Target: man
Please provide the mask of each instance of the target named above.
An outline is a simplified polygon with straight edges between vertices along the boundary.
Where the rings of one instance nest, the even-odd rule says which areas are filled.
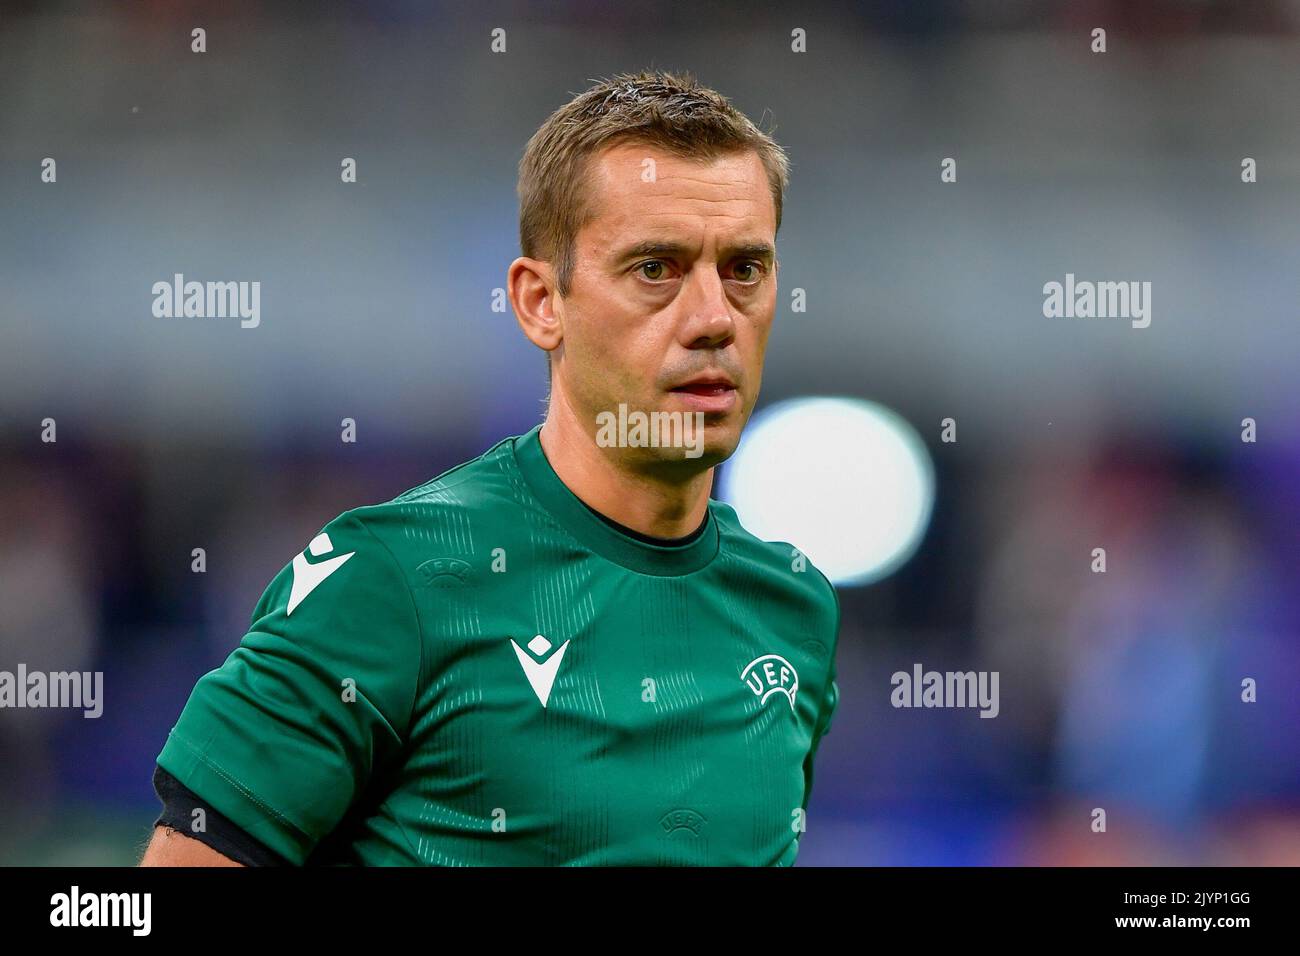
[[[714,466],[732,455],[757,399],[777,294],[775,244],[788,165],[780,148],[718,94],[673,74],[643,73],[604,81],[556,111],[531,139],[520,166],[521,256],[508,269],[508,294],[523,333],[548,355],[552,389],[545,422],[385,504],[354,509],[331,521],[267,587],[239,649],[199,682],[160,754],[155,779],[165,807],[142,864],[790,865],[796,858],[817,750],[838,701],[834,662],[840,608],[832,585],[789,544],[762,542],[745,532],[732,509],[709,498]],[[625,427],[652,412],[662,431]]]

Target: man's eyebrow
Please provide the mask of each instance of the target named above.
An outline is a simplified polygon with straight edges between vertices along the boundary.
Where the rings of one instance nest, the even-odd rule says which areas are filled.
[[[683,256],[688,250],[684,244],[661,240],[643,240],[615,253],[610,262],[617,266],[636,258],[648,257]],[[757,259],[769,264],[774,259],[775,251],[773,245],[763,240],[752,240],[725,247],[721,250],[723,258],[730,259],[742,257]]]
[[[772,244],[764,241],[745,242],[733,247],[728,247],[724,250],[730,258],[751,258],[770,263],[775,258],[775,250]]]

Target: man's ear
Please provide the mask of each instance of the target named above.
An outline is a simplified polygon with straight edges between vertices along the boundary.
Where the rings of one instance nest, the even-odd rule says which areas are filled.
[[[519,326],[531,342],[550,353],[561,344],[563,337],[562,310],[556,310],[555,276],[549,262],[521,256],[513,261],[508,270],[508,295]]]

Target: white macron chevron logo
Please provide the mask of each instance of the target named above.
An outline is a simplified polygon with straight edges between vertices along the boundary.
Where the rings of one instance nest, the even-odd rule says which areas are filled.
[[[551,653],[553,644],[539,633],[528,643],[527,647],[532,656],[519,646],[512,637],[510,642],[515,651],[525,675],[543,707],[546,707],[562,659],[570,641],[566,640],[558,649]],[[545,658],[549,652],[550,656],[544,660],[538,660],[534,658]]]
[[[327,533],[321,533],[311,541],[306,551],[296,556],[293,561],[293,578],[291,590],[286,609],[286,615],[290,615],[306,597],[356,553],[350,552],[313,564],[307,562],[306,554],[308,550],[314,558],[333,551],[333,545]]]

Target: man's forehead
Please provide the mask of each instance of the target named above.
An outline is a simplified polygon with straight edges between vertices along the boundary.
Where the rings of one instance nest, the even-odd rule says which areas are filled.
[[[684,156],[656,144],[632,140],[617,142],[599,149],[593,156],[594,165],[621,175],[626,167],[635,167],[639,170],[651,160],[669,174],[678,175],[702,168],[716,166],[735,169],[753,167],[761,176],[762,162],[756,149],[745,149],[726,151],[707,157]]]
[[[590,186],[588,228],[604,235],[640,230],[653,223],[665,228],[674,217],[707,215],[734,223],[734,228],[747,234],[773,235],[775,210],[766,171],[756,150],[729,152],[704,160],[679,156],[650,144],[622,143],[604,149],[594,156],[588,171]]]

